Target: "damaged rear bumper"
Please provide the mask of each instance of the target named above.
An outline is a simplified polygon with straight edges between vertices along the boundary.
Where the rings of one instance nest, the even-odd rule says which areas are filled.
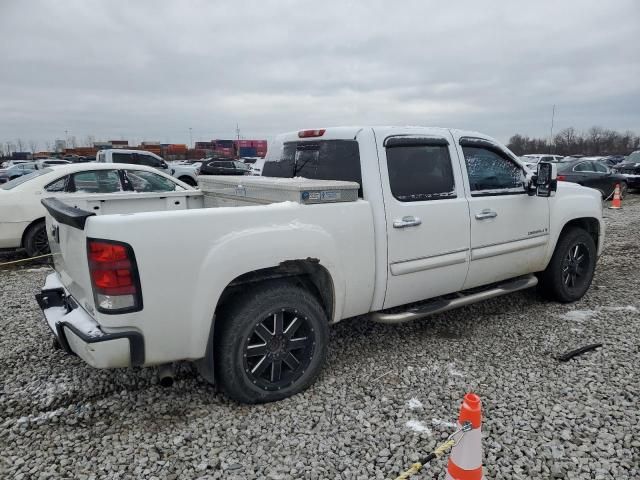
[[[144,365],[145,357],[144,338],[140,332],[133,330],[126,330],[114,332],[104,332],[102,328],[68,293],[59,280],[56,273],[52,273],[47,278],[44,288],[35,296],[45,318],[46,322],[63,349],[70,354],[77,355],[90,365],[97,368],[114,368]]]

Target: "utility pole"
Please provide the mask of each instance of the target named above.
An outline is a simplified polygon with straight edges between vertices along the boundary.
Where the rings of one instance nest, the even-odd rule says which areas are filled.
[[[555,112],[555,103],[553,106],[552,112],[551,123],[550,135],[549,148],[549,152],[547,153],[551,154],[552,153],[553,135],[554,122]]]
[[[193,145],[192,132],[192,127],[189,127],[190,143],[190,148],[193,149]]]

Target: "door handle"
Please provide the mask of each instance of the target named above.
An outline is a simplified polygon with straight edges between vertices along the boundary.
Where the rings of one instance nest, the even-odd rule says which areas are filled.
[[[483,209],[481,212],[476,214],[475,217],[478,220],[482,220],[497,217],[498,213],[490,209]]]
[[[421,225],[421,221],[418,217],[410,216],[405,216],[400,220],[396,220],[392,223],[394,228],[405,228],[410,227],[417,226]]]

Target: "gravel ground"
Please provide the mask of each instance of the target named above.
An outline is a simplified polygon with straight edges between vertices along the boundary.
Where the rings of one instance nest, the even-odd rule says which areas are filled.
[[[577,479],[640,479],[639,384],[638,366],[640,317],[640,196],[629,198],[622,211],[607,210],[608,239],[604,256],[600,259],[594,285],[584,299],[570,306],[546,302],[531,290],[398,327],[378,325],[367,321],[346,321],[332,329],[330,359],[318,382],[304,393],[275,404],[242,407],[227,400],[201,379],[188,364],[179,365],[176,385],[168,389],[158,386],[155,369],[95,370],[51,347],[51,337],[33,298],[48,271],[46,265],[0,272],[0,466],[9,478],[173,478],[278,479],[391,478],[450,434],[464,393],[472,389],[482,397],[484,410],[483,441],[486,478],[498,479],[556,478]],[[597,341],[605,346],[565,363],[557,362],[555,355]],[[419,478],[444,478],[444,461],[439,460]]]

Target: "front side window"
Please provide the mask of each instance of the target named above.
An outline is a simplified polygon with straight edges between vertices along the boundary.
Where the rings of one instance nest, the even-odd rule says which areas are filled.
[[[127,170],[126,173],[127,178],[136,192],[161,192],[184,191],[185,189],[171,180],[155,173],[141,170]]]
[[[149,155],[143,154],[137,154],[139,160],[139,164],[156,168],[160,167],[161,163],[159,159],[156,158]]]
[[[133,155],[129,153],[112,153],[112,159],[113,163],[120,163],[137,164],[139,163],[136,157]]]
[[[604,165],[598,162],[593,162],[593,166],[595,167],[595,171],[599,173],[607,173],[609,172],[608,168]]]
[[[76,173],[71,176],[70,190],[79,193],[114,193],[123,191],[119,175],[117,170],[95,170]]]
[[[524,185],[525,179],[523,169],[504,154],[500,153],[492,148],[483,146],[462,146],[472,196],[510,194],[525,193]]]
[[[448,145],[402,145],[400,146],[387,147],[386,152],[390,186],[392,194],[398,201],[405,202],[435,200],[455,197],[455,185]]]

